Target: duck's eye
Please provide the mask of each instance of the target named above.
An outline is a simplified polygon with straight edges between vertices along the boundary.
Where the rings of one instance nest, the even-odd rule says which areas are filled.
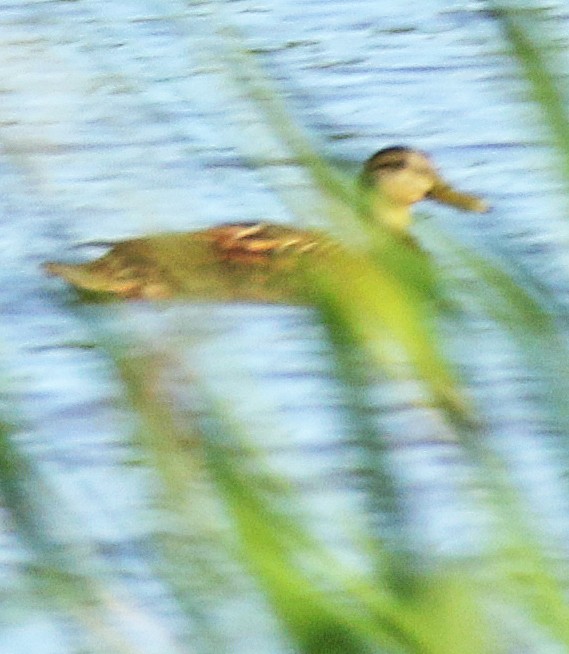
[[[380,161],[373,166],[373,171],[390,171],[401,170],[407,167],[407,161],[404,159],[397,159],[393,160]]]
[[[367,163],[360,179],[364,185],[374,187],[381,181],[384,175],[403,170],[408,167],[408,162],[406,157],[402,156],[392,156],[382,156],[371,160]]]

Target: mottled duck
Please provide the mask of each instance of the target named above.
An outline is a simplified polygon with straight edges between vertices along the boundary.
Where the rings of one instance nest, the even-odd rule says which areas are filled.
[[[224,224],[200,231],[157,234],[115,243],[105,255],[94,261],[78,264],[48,262],[43,267],[49,274],[59,276],[79,290],[127,299],[163,299],[180,297],[210,300],[272,302],[306,301],[306,276],[296,274],[300,268],[311,267],[311,259],[332,246],[333,240],[322,232],[263,222]],[[485,202],[475,196],[457,191],[441,178],[428,156],[422,152],[403,145],[381,149],[365,162],[361,177],[362,188],[369,198],[370,214],[383,230],[402,243],[417,249],[416,242],[409,233],[412,205],[424,199],[431,199],[469,211],[482,212],[488,210]]]

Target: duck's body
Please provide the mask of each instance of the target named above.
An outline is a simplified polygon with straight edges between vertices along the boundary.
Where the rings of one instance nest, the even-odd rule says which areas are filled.
[[[85,264],[46,263],[44,268],[49,274],[60,276],[76,288],[91,292],[111,294],[121,298],[160,299],[175,297],[188,297],[205,299],[274,302],[303,301],[305,295],[299,275],[308,257],[326,250],[332,242],[324,233],[265,223],[235,223],[194,232],[168,233],[119,242],[102,258]],[[477,197],[457,192],[441,180],[427,157],[422,153],[403,147],[394,147],[379,151],[365,163],[362,178],[364,185],[372,191],[372,209],[379,222],[392,233],[404,239],[408,237],[411,205],[427,197],[472,211],[483,211],[486,207]]]
[[[46,263],[45,268],[48,273],[61,277],[77,288],[94,293],[109,293],[125,299],[164,299],[174,297],[189,297],[222,300],[261,301],[272,302],[287,301],[293,291],[294,278],[304,254],[325,248],[325,244],[330,242],[324,234],[313,231],[295,229],[279,225],[260,223],[234,223],[194,232],[165,233],[117,243],[105,256],[85,264]]]

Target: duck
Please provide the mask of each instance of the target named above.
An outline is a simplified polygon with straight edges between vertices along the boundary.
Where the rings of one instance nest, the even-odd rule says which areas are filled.
[[[100,295],[126,300],[161,300],[181,297],[214,300],[280,303],[299,296],[298,267],[310,257],[331,247],[332,238],[324,232],[262,221],[227,223],[191,232],[161,233],[113,243],[106,254],[95,260],[78,264],[49,261],[42,265],[46,273],[60,278],[82,293]],[[421,249],[410,232],[412,224],[411,208],[420,201],[429,199],[470,212],[487,212],[488,204],[478,196],[456,190],[440,176],[430,157],[423,151],[400,145],[381,148],[365,161],[359,179],[362,192],[370,199],[370,214],[379,228],[410,248]]]

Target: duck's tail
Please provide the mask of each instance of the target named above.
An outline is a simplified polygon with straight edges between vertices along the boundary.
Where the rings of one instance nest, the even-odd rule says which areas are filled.
[[[99,274],[87,265],[80,265],[66,264],[54,262],[45,262],[42,266],[45,273],[52,276],[60,277],[77,288],[84,289],[90,291],[111,291],[108,278],[103,275]]]
[[[51,276],[64,276],[65,269],[70,267],[69,265],[61,264],[54,262],[45,262],[42,264],[42,268],[45,273]]]

